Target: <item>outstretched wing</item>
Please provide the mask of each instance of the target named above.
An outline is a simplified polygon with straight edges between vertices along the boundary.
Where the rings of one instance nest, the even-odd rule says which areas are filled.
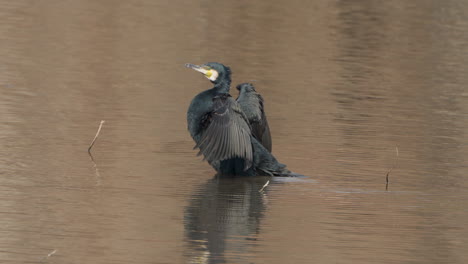
[[[249,122],[252,132],[252,134],[270,153],[272,149],[272,142],[271,135],[267,119],[264,110],[264,101],[261,95],[256,92],[252,84],[244,83],[237,86],[240,92],[239,96],[237,100],[242,110],[245,114]]]
[[[271,152],[272,148],[272,144],[271,135],[267,119],[264,110],[263,103],[263,99],[260,94],[257,94],[259,103],[260,115],[261,116],[254,118],[256,119],[249,120],[250,124],[252,128],[252,133],[269,152]]]
[[[245,169],[249,168],[252,164],[253,157],[253,153],[251,141],[251,131],[247,119],[237,103],[230,95],[225,94],[213,97],[213,110],[205,115],[202,119],[203,127],[200,139],[195,147],[200,149],[199,155],[203,154],[205,159],[211,164],[211,163],[237,157],[245,159]]]

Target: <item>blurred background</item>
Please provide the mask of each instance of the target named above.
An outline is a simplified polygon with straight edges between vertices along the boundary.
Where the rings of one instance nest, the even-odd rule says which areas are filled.
[[[462,0],[430,1],[305,1],[178,1],[0,0],[0,179],[0,263],[7,263],[429,263],[468,263],[468,187],[468,2]],[[212,85],[202,76],[182,66],[186,63],[202,64],[210,61],[222,62],[232,68],[233,84],[250,81],[263,96],[273,138],[273,154],[293,171],[306,175],[305,179],[280,178],[216,179],[212,168],[192,151],[194,144],[187,131],[186,112],[191,98]],[[93,160],[86,152],[102,119],[106,121],[93,149]],[[387,187],[385,175],[393,166]]]

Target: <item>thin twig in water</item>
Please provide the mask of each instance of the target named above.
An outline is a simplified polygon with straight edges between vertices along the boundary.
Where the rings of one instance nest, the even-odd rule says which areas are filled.
[[[261,192],[269,185],[270,180],[268,180],[265,184],[266,185],[262,185],[264,186],[258,191]]]
[[[97,183],[96,185],[100,185],[101,181],[101,177],[97,165],[91,152],[91,150],[95,142],[98,137],[102,127],[105,122],[105,120],[101,120],[99,127],[95,136],[91,144],[88,149],[88,153],[94,166]]]
[[[91,150],[94,145],[95,142],[98,137],[102,127],[105,122],[105,120],[101,120],[99,127],[95,136],[88,149],[88,152],[91,156]]]
[[[398,162],[399,154],[398,146],[396,146],[396,157],[395,161],[393,165],[387,173],[386,176],[386,190],[388,190],[389,179],[389,175],[391,172],[396,166]]]
[[[51,252],[41,260],[41,263],[44,263],[46,260],[57,252],[57,249],[55,249]]]

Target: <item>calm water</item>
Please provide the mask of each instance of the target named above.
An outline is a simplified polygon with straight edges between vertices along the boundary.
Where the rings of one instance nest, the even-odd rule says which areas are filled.
[[[249,1],[212,2],[206,1],[51,1],[3,0],[0,4],[0,158],[0,263],[269,263],[468,263],[468,2],[461,0],[439,1],[264,1],[260,4]],[[211,85],[202,76],[182,66],[187,62],[200,64],[209,61],[223,62],[232,68],[234,83],[252,81],[264,96],[272,134],[274,155],[292,170],[309,176],[305,179],[277,178],[260,192],[269,178],[215,179],[213,170],[192,149],[194,144],[186,129],[185,112],[192,97]],[[94,163],[87,153],[87,148],[94,136],[101,120],[107,120],[93,149]],[[396,164],[389,176],[388,191],[385,185],[385,174]]]

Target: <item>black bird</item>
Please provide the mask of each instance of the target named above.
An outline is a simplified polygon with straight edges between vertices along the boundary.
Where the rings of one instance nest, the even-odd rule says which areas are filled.
[[[230,68],[219,63],[212,62],[200,66],[186,63],[186,66],[204,74],[215,86],[210,89],[206,90],[195,96],[190,105],[187,114],[188,129],[196,144],[195,148],[200,148],[199,152],[221,176],[245,176],[264,175],[287,176],[293,175],[284,165],[278,162],[274,156],[254,137],[248,118],[237,101],[232,98],[229,93],[231,78]]]
[[[267,119],[264,110],[264,101],[262,96],[258,93],[256,91],[254,87],[251,83],[243,83],[236,86],[237,90],[239,90],[239,95],[237,101],[243,111],[247,117],[251,128],[252,134],[270,153],[272,150],[272,141],[269,127]]]

